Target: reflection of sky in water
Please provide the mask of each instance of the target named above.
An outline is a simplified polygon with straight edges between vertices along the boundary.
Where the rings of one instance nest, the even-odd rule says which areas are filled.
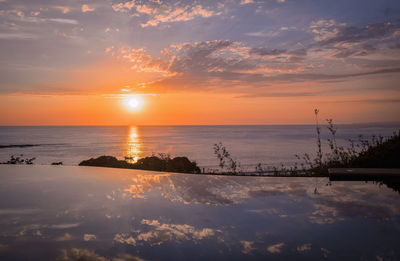
[[[83,259],[96,260],[143,260],[232,259],[298,259],[302,260],[339,259],[352,260],[356,259],[375,260],[380,258],[395,260],[400,258],[400,252],[397,247],[400,236],[400,195],[384,186],[361,182],[334,182],[329,187],[325,178],[286,178],[226,177],[159,173],[143,171],[80,167],[36,166],[0,166],[0,260],[20,259],[59,260]]]

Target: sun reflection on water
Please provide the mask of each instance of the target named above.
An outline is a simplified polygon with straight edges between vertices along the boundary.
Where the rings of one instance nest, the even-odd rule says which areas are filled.
[[[141,142],[139,134],[138,127],[134,126],[129,127],[129,132],[127,138],[126,147],[125,160],[130,163],[134,163],[138,161],[138,160],[141,156],[142,153],[141,148]]]

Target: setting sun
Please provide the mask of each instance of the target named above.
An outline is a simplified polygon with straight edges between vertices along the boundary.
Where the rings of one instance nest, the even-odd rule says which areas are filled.
[[[144,104],[144,98],[140,95],[130,95],[125,97],[123,102],[125,107],[130,111],[137,111],[141,110]]]

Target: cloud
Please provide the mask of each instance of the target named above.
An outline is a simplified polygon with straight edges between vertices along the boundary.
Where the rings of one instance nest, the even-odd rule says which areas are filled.
[[[252,241],[240,241],[242,245],[243,248],[242,253],[247,254],[257,249],[253,247],[254,242]]]
[[[123,254],[117,257],[112,258],[111,261],[144,261],[146,260],[139,257],[128,254]]]
[[[274,49],[260,48],[251,48],[249,52],[249,54],[254,54],[262,56],[274,56],[286,53],[287,50],[283,49],[282,50],[278,49]]]
[[[86,12],[91,12],[95,10],[96,9],[92,7],[91,9],[88,5],[84,4],[81,6],[81,11],[85,13]]]
[[[304,244],[297,247],[297,251],[300,252],[305,252],[311,250],[311,248],[312,244],[308,243],[306,244]]]
[[[51,228],[62,229],[74,228],[80,226],[80,223],[70,223],[72,224],[67,223],[66,224],[62,224],[52,225],[50,226]]]
[[[53,6],[53,8],[59,10],[64,14],[66,14],[70,12],[70,8],[65,6]]]
[[[136,245],[136,241],[133,237],[128,234],[121,233],[123,234],[117,234],[115,235],[113,240],[117,242],[122,244],[126,244],[134,246]]]
[[[400,103],[400,99],[392,98],[385,98],[381,99],[368,99],[350,100],[345,100],[337,101],[334,103],[382,103],[386,104],[391,103]]]
[[[76,261],[80,260],[91,261],[145,261],[145,260],[139,257],[128,254],[123,254],[116,257],[104,257],[96,253],[92,250],[86,249],[73,248],[69,250],[65,249],[61,249],[61,254],[57,259],[57,260],[62,261]]]
[[[139,72],[155,73],[162,77],[147,84],[148,88],[161,88],[165,89],[190,88],[204,89],[229,87],[233,88],[240,85],[265,86],[271,83],[291,83],[303,81],[309,81],[318,82],[344,80],[352,77],[367,76],[400,72],[400,68],[392,67],[373,70],[356,70],[348,72],[344,70],[339,70],[326,73],[320,70],[315,70],[312,64],[307,65],[310,51],[314,57],[319,54],[310,47],[289,50],[261,47],[251,47],[239,42],[227,40],[208,41],[171,45],[161,51],[159,56],[150,55],[145,48],[122,48],[118,50],[110,49],[109,54],[130,61],[132,69]],[[291,94],[265,92],[265,97],[275,97],[287,96]],[[364,51],[375,52],[375,47],[364,43],[362,47]],[[344,57],[355,53],[343,51],[334,53],[338,57]],[[310,96],[314,94],[305,92],[294,92],[293,96]],[[322,63],[332,57],[318,57]]]
[[[205,18],[218,14],[212,11],[204,9],[201,5],[197,5],[192,7],[189,6],[179,7],[175,9],[170,9],[167,11],[156,15],[145,23],[141,24],[142,27],[152,26],[156,26],[161,23],[170,22],[188,21],[196,18],[197,17],[201,17]]]
[[[330,253],[330,251],[324,248],[322,248],[320,249],[324,256],[324,258],[328,258],[328,256]]]
[[[96,235],[92,234],[84,234],[83,236],[83,240],[86,241],[91,241],[96,240]]]
[[[349,218],[360,217],[377,219],[378,220],[383,220],[387,219],[390,215],[390,208],[387,206],[382,206],[371,203],[366,204],[362,202],[358,202],[357,199],[337,198],[332,197],[328,197],[314,204],[314,210],[309,217],[310,222],[317,224],[332,224],[338,221],[343,221]]]
[[[13,27],[19,28],[15,23],[17,22],[30,23],[34,24],[36,23],[53,22],[67,24],[78,24],[78,21],[73,19],[59,18],[57,18],[39,17],[40,12],[31,12],[31,16],[25,14],[28,13],[17,9],[10,9],[8,10],[0,11],[0,18],[6,19],[7,20],[11,23]],[[28,27],[26,25],[21,25],[20,29]],[[66,8],[64,7],[52,7],[55,8]]]
[[[267,247],[267,251],[274,254],[276,253],[280,253],[282,248],[282,246],[283,248],[285,244],[282,242],[283,243],[279,243],[272,245],[271,245]]]
[[[235,49],[233,41],[221,40],[211,41],[191,43],[185,43],[178,45],[172,45],[163,50],[161,57],[154,57],[148,54],[146,50],[143,48],[134,49],[124,48],[120,50],[118,55],[129,60],[132,64],[132,69],[142,72],[158,72],[170,75],[183,74],[189,74],[193,75],[200,74],[206,74],[209,72],[228,69],[228,67],[234,68],[235,67],[242,68],[246,66],[237,59],[231,58],[226,59],[219,57],[221,52],[225,52],[232,53]],[[236,53],[236,56],[242,56]],[[234,49],[229,49],[230,46]]]
[[[283,49],[273,49],[261,47],[256,47],[258,48],[251,48],[248,52],[250,56],[255,56],[268,58],[271,63],[275,58],[275,61],[281,61],[289,63],[298,63],[302,61],[306,58],[308,50],[304,48],[300,49],[289,50]]]
[[[7,245],[3,244],[0,243],[0,252],[3,251],[7,251],[8,247]]]
[[[266,31],[268,32],[263,31],[260,31],[256,32],[250,32],[246,33],[246,35],[254,37],[275,37],[279,35],[280,33],[280,31]]]
[[[114,11],[119,12],[127,12],[127,11],[132,9],[135,5],[135,0],[131,0],[133,1],[129,1],[124,3],[113,4],[112,7]]]
[[[371,24],[367,24],[363,26],[355,26],[344,23],[340,23],[332,19],[330,20],[320,20],[311,23],[310,28],[311,32],[313,33],[315,42],[309,46],[310,49],[316,49],[323,52],[327,52],[326,56],[321,58],[332,59],[336,59],[358,58],[376,55],[385,56],[385,50],[389,50],[393,45],[399,41],[400,33],[400,26],[389,22],[382,22]],[[371,62],[377,58],[373,57]]]
[[[266,93],[255,93],[240,95],[235,98],[255,98],[274,97],[300,97],[315,96],[316,94],[317,93],[307,92],[270,92]]]
[[[383,69],[371,71],[363,72],[350,73],[336,74],[314,73],[289,74],[282,74],[277,76],[273,76],[269,77],[269,80],[274,81],[290,82],[297,81],[305,81],[309,80],[320,81],[324,81],[337,80],[355,77],[375,75],[382,74],[396,73],[400,73],[400,68],[391,68],[389,69]]]
[[[332,57],[338,58],[359,57],[366,56],[377,52],[378,48],[374,46],[367,44],[363,44],[365,45],[354,45],[349,48],[342,47],[336,49],[338,50],[333,53]]]
[[[131,49],[127,48],[129,49],[124,49],[120,52],[123,56],[123,58],[128,59],[132,64],[131,70],[132,69],[138,72],[162,72],[166,73],[168,72],[167,68],[168,66],[167,61],[163,61],[165,60],[159,58],[155,58],[148,54],[147,55],[147,51],[143,48],[135,49]]]
[[[67,233],[63,234],[65,235],[56,238],[56,241],[67,241],[72,240],[72,238],[71,234]]]
[[[214,230],[209,228],[197,229],[195,227],[185,224],[162,224],[156,220],[150,220],[144,219],[140,222],[153,228],[150,232],[142,233],[137,236],[137,240],[145,241],[152,245],[158,245],[167,241],[174,239],[178,241],[189,240],[201,240],[207,237],[213,236],[215,234]]]
[[[330,38],[335,37],[335,35],[339,33],[339,28],[345,27],[347,25],[344,23],[339,23],[332,19],[328,20],[322,19],[317,21],[313,21],[310,26],[310,29],[313,34],[315,34],[314,40],[317,41],[323,41]]]
[[[357,43],[368,40],[375,39],[381,39],[389,34],[394,31],[395,26],[389,22],[380,23],[370,24],[363,27],[348,26],[342,25],[338,27],[334,27],[333,25],[329,25],[329,28],[333,28],[330,32],[325,31],[326,27],[321,29],[315,29],[312,31],[320,35],[317,39],[318,44],[321,46],[333,45],[349,43]]]
[[[223,58],[222,53],[225,52],[232,54],[231,52],[235,50],[234,42],[227,40],[218,40],[214,41],[198,42],[193,44],[187,43],[176,46],[172,46],[169,51],[173,57],[169,66],[170,71],[181,73],[183,72],[193,74],[224,70],[229,69],[226,67],[234,66],[239,61],[232,57],[228,58]],[[231,46],[234,49],[230,49]]]
[[[130,12],[134,11],[133,15],[138,16],[145,15],[147,21],[141,24],[142,27],[155,26],[159,25],[161,23],[187,21],[192,20],[198,17],[205,18],[221,14],[222,13],[208,9],[203,6],[199,4],[195,4],[187,5],[178,3],[174,4],[167,4],[159,0],[151,0],[147,2],[141,2],[133,0],[128,2],[115,4],[111,7],[117,12]]]
[[[73,248],[68,251],[64,248],[61,252],[63,253],[57,258],[57,260],[64,261],[85,260],[90,261],[108,261],[108,259],[97,254],[92,250]]]
[[[36,39],[37,37],[37,36],[32,34],[26,33],[0,33],[0,39],[18,40],[23,40]]]
[[[45,20],[55,22],[59,23],[68,24],[71,24],[76,25],[80,23],[76,20],[71,19],[57,18],[50,18]]]
[[[292,84],[301,81],[311,82],[350,81],[350,77],[358,77],[388,73],[397,74],[399,50],[398,38],[399,22],[394,19],[363,25],[364,18],[354,19],[344,16],[318,20],[312,21],[313,17],[327,17],[314,9],[293,11],[286,8],[286,4],[277,4],[277,0],[267,2],[246,0],[224,1],[115,0],[110,2],[82,1],[73,3],[44,1],[39,5],[26,0],[24,6],[14,1],[5,2],[0,13],[3,24],[0,36],[2,42],[10,51],[4,62],[2,92],[77,92],[78,84],[68,84],[60,78],[70,78],[70,72],[91,66],[95,68],[95,59],[111,61],[110,57],[103,58],[100,52],[108,46],[118,46],[112,50],[120,60],[114,62],[132,69],[132,74],[127,70],[118,70],[125,77],[107,77],[111,81],[118,81],[118,87],[113,84],[99,83],[94,79],[86,78],[82,91],[115,93],[115,89],[128,84],[136,87],[136,82],[145,82],[149,93],[180,91],[212,91],[229,93],[237,97],[292,97],[311,96],[320,94],[293,88],[302,88],[292,85],[293,89],[278,90],[277,84]],[[287,15],[291,12],[304,18],[298,23],[291,19],[279,19],[283,13]],[[179,21],[191,21],[192,31],[182,27],[185,23]],[[267,11],[271,6],[270,15],[255,14],[257,10]],[[29,72],[26,77],[17,77],[22,70]],[[81,14],[95,9],[96,15]],[[166,31],[154,27],[164,25]],[[379,71],[386,68],[390,71]],[[290,5],[295,3],[286,1]],[[266,22],[260,24],[261,19]],[[39,56],[33,53],[44,54]]]
[[[214,230],[209,228],[197,229],[195,227],[185,224],[172,224],[162,223],[157,220],[153,220],[143,219],[141,222],[142,225],[146,225],[144,230],[149,230],[145,232],[136,231],[139,233],[135,236],[126,233],[116,234],[113,240],[116,242],[123,244],[127,244],[135,246],[139,240],[147,243],[151,245],[159,245],[172,240],[176,241],[193,240],[201,240],[208,237],[212,236],[215,234]]]
[[[254,3],[254,0],[241,0],[240,5],[243,5],[250,4]]]

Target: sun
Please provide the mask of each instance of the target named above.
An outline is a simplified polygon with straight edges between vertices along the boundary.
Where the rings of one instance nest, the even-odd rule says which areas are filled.
[[[125,97],[123,102],[126,109],[130,111],[137,111],[141,110],[144,104],[144,100],[143,96],[139,95],[130,95]]]

